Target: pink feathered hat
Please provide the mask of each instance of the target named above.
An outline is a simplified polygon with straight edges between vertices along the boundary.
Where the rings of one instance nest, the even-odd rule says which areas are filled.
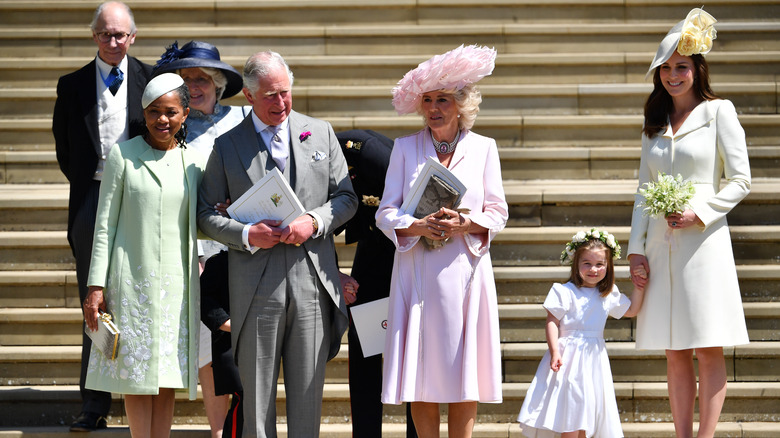
[[[404,76],[393,89],[393,105],[399,115],[415,112],[423,93],[439,89],[454,90],[459,90],[469,84],[474,83],[491,74],[495,66],[496,49],[473,45],[467,46],[462,45],[457,48],[423,62],[416,68],[408,72]]]

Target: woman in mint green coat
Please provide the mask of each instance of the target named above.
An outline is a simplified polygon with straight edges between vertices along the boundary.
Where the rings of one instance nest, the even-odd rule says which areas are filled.
[[[188,388],[190,400],[196,397],[199,320],[199,287],[197,261],[196,195],[204,164],[201,153],[185,148],[183,124],[189,112],[189,94],[183,80],[177,75],[168,73],[157,76],[149,82],[142,97],[147,133],[114,146],[109,153],[101,185],[88,285],[89,293],[84,303],[87,326],[91,331],[97,328],[99,309],[111,314],[121,333],[116,360],[108,359],[93,343],[87,374],[86,387],[125,395],[125,404],[132,437],[168,436],[172,424],[175,388]]]

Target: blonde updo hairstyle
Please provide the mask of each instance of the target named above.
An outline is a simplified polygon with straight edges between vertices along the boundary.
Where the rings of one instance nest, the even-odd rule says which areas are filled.
[[[482,101],[481,93],[475,84],[468,84],[459,90],[442,90],[442,92],[452,95],[457,107],[459,116],[458,121],[458,126],[460,130],[469,130],[473,127],[479,111],[479,106]],[[422,109],[422,98],[417,105],[417,113],[422,116],[425,123],[425,118]]]

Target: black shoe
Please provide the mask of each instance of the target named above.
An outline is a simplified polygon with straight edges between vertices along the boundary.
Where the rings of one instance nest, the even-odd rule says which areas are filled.
[[[87,412],[82,412],[72,424],[70,427],[70,431],[75,432],[88,432],[100,429],[105,429],[107,426],[107,422],[106,418],[95,413]]]

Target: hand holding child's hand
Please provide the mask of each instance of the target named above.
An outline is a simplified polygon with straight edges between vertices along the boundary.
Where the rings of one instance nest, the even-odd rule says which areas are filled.
[[[556,352],[551,355],[551,359],[550,364],[552,371],[556,372],[559,371],[562,365],[562,362],[560,354]]]
[[[636,254],[629,254],[628,259],[630,266],[630,278],[635,287],[639,288],[643,288],[647,285],[649,276],[651,272],[647,259],[644,255]]]
[[[644,267],[645,266],[639,265],[634,267],[631,271],[631,275],[639,277],[643,279],[647,279],[647,272]]]

